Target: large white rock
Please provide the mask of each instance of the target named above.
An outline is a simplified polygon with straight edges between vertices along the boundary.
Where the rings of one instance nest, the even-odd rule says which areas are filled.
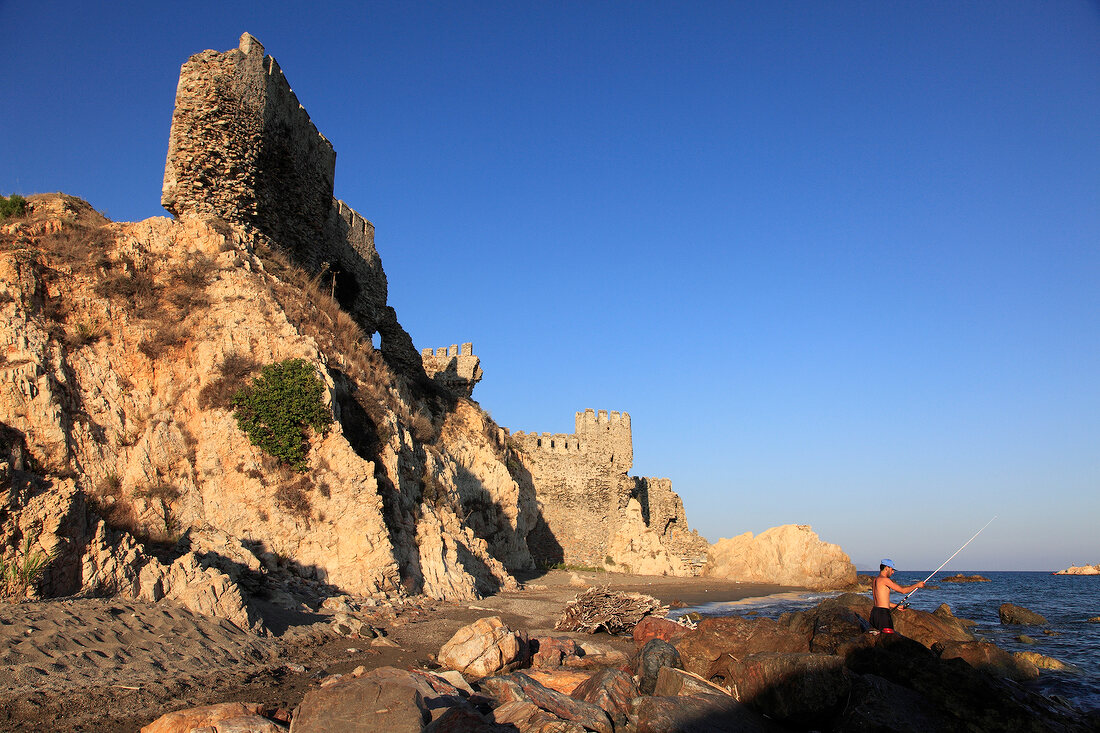
[[[749,532],[730,538],[721,539],[710,547],[704,575],[743,581],[823,589],[845,588],[855,583],[856,570],[849,557],[838,545],[822,542],[809,525],[783,525],[769,529],[755,537]]]

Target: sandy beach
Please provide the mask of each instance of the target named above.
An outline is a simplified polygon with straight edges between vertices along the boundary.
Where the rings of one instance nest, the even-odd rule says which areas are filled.
[[[565,604],[585,588],[578,583],[652,595],[666,603],[698,604],[766,596],[797,589],[703,578],[681,578],[563,571],[557,570],[528,580],[524,588],[467,603],[447,603],[421,597],[360,612],[357,616],[384,633],[391,646],[372,645],[370,639],[338,636],[331,628],[332,615],[325,612],[310,614],[267,609],[272,637],[259,637],[168,603],[148,604],[110,599],[65,599],[0,605],[0,729],[7,731],[62,731],[133,732],[169,711],[215,702],[247,701],[291,711],[306,693],[328,675],[346,673],[359,666],[424,667],[458,628],[480,617],[499,614],[508,625],[535,635],[566,635],[629,652],[633,646],[629,638],[606,635],[565,634],[552,630]]]

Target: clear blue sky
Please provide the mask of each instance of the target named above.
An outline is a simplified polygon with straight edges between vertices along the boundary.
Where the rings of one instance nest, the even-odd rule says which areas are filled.
[[[634,421],[635,475],[671,477],[692,524],[711,540],[786,523],[806,523],[865,568],[887,554],[905,568],[934,568],[995,514],[1000,518],[947,569],[1050,569],[1100,561],[1100,126],[1100,10],[1096,2],[668,2],[290,3],[0,2],[0,193],[61,190],[85,198],[117,221],[163,215],[159,196],[178,69],[193,52],[231,49],[246,29],[278,60],[304,106],[338,152],[335,193],[374,223],[395,309],[419,348],[473,340],[487,376],[474,395],[500,424],[516,429],[571,433],[573,412],[587,407],[630,411]]]

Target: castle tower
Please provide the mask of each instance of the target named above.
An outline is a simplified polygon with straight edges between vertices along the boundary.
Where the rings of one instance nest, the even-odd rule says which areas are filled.
[[[631,469],[633,461],[631,423],[629,413],[623,412],[601,410],[597,411],[590,408],[575,413],[575,434],[579,440],[585,455],[597,465],[603,464],[616,473],[625,473]]]

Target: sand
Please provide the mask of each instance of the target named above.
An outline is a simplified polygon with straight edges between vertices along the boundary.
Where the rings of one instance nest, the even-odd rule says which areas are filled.
[[[619,590],[647,593],[667,603],[698,604],[766,596],[794,590],[777,586],[708,579],[553,571],[527,581],[525,588],[467,603],[446,603],[418,597],[391,610],[381,608],[368,620],[396,646],[375,647],[369,640],[339,637],[330,631],[331,615],[270,611],[268,622],[278,635],[263,638],[168,603],[150,604],[112,599],[68,599],[0,605],[0,731],[136,731],[165,712],[202,704],[230,701],[256,702],[289,711],[327,675],[348,672],[357,666],[431,666],[431,658],[459,627],[485,615],[500,615],[508,625],[537,635],[551,633],[564,605],[589,585],[608,585]],[[568,634],[574,638],[596,641],[629,653],[633,646],[630,638],[605,635]]]

